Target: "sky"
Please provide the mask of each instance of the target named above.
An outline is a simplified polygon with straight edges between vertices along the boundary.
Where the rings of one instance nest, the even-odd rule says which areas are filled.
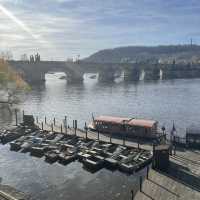
[[[196,44],[200,44],[200,0],[0,0],[0,51],[12,51],[15,59],[19,59],[23,53],[30,55],[39,52],[43,60],[65,60],[70,57],[76,58],[79,54],[81,58],[86,57],[99,50],[109,48],[114,48],[120,46],[144,45],[149,46],[175,44],[184,44],[189,43],[191,37]]]

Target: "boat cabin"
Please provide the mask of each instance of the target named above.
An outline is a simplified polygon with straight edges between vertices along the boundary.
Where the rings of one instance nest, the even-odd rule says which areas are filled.
[[[157,130],[158,122],[153,120],[138,119],[132,118],[113,117],[111,116],[100,116],[96,118],[95,118],[92,123],[89,127],[90,128],[97,131],[107,133],[119,135],[125,135],[128,137],[133,137],[152,138],[157,138],[158,134],[160,137],[160,135]]]
[[[194,125],[189,126],[186,130],[186,142],[188,146],[193,147],[199,147],[200,149],[200,126]]]

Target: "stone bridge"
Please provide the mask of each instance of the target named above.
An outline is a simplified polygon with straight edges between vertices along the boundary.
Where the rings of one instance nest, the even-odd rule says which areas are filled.
[[[32,84],[37,83],[41,83],[45,81],[45,74],[49,72],[62,72],[66,73],[67,77],[67,81],[70,83],[80,83],[83,81],[83,77],[84,73],[98,73],[99,81],[105,81],[110,82],[114,81],[117,76],[123,76],[124,81],[137,81],[141,79],[148,80],[170,79],[179,78],[196,78],[200,77],[200,64],[159,64],[137,63],[90,63],[82,61],[76,62],[50,61],[41,61],[32,63],[28,61],[9,61],[9,64],[23,76],[26,81]]]

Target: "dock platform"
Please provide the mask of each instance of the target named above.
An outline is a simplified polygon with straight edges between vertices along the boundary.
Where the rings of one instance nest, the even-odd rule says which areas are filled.
[[[170,168],[168,172],[164,172],[152,170],[150,170],[148,179],[145,179],[142,185],[142,190],[137,192],[133,200],[175,200],[179,199],[186,200],[200,200],[200,150],[193,150],[177,149],[176,155],[170,156]]]
[[[148,150],[153,150],[153,148],[152,144],[142,143],[141,140],[139,146],[137,141],[125,140],[125,145],[127,146],[136,148],[140,147],[141,149]],[[107,134],[99,133],[99,140],[106,142],[110,142],[121,145],[124,145],[124,142],[122,138],[116,138],[112,136],[112,138]],[[80,137],[86,137],[86,131],[81,129],[77,129],[75,132],[75,129],[71,127],[66,129],[62,128],[62,132],[66,134],[72,135],[76,135],[75,134]],[[43,128],[43,130],[52,131],[52,124],[44,123],[42,123],[40,122],[35,124],[41,129]],[[93,131],[87,130],[87,138],[88,138],[93,140],[98,139],[98,133]],[[53,131],[56,132],[61,132],[61,124],[59,125],[53,125]],[[63,123],[62,126],[63,127],[64,127]]]
[[[25,194],[26,193],[21,192],[10,186],[6,185],[4,185],[0,184],[0,200],[29,200],[30,198],[30,196]]]

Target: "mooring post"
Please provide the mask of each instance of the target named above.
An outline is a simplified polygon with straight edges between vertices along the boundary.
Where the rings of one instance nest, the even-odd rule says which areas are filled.
[[[138,149],[140,149],[139,138],[138,140]]]
[[[78,123],[76,119],[76,131],[78,127]]]
[[[53,122],[51,125],[51,130],[53,133]]]
[[[45,124],[47,124],[47,119],[45,115]]]
[[[142,192],[142,176],[140,176],[140,192]]]
[[[67,116],[65,116],[64,122],[65,120],[64,125],[65,123],[65,129],[67,135],[67,128],[68,130],[67,121]]]
[[[16,127],[18,124],[18,118],[17,113],[17,109],[15,109],[15,117]]]
[[[43,122],[41,123],[42,129],[43,131]]]
[[[135,191],[131,190],[131,200],[134,200],[134,192]]]
[[[74,132],[75,130],[75,134],[76,136],[77,124],[77,120],[74,120],[74,130],[75,128]]]
[[[88,130],[87,125],[85,121],[85,128],[84,126],[86,133],[86,140],[87,138],[87,128]]]
[[[174,155],[176,155],[176,144],[174,144]]]
[[[147,172],[146,177],[148,181],[149,178],[149,164],[147,167]]]
[[[98,131],[98,142],[99,140],[99,129]]]
[[[55,118],[54,116],[53,123],[54,121],[54,127],[56,124]]]
[[[62,134],[63,131],[62,128],[62,123],[60,129]]]
[[[124,134],[123,141],[123,146],[125,146],[125,136]]]
[[[22,114],[22,121],[24,124],[24,116],[25,114],[23,109]]]
[[[110,133],[110,143],[112,143],[112,133]]]
[[[173,149],[173,144],[171,142],[170,147],[170,152],[169,152],[171,156],[172,156],[173,151],[172,153]]]
[[[152,164],[152,168],[155,168],[155,144],[153,142],[153,155]]]

